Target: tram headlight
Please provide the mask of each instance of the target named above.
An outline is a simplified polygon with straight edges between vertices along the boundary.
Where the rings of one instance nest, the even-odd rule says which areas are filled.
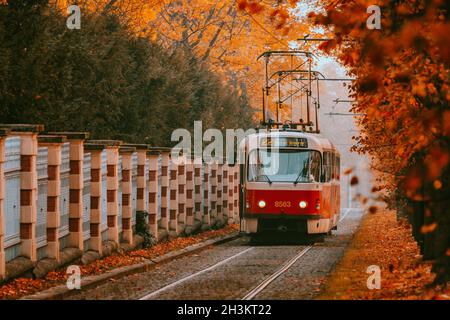
[[[307,207],[307,202],[305,201],[300,201],[299,203],[299,207],[303,209]]]
[[[266,206],[266,202],[264,200],[260,200],[258,203],[258,205],[260,208],[264,208]]]

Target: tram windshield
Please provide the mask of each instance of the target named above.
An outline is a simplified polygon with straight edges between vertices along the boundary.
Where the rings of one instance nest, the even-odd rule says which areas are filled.
[[[320,152],[312,150],[286,149],[255,149],[250,152],[248,160],[248,182],[282,182],[305,183],[320,182],[320,177],[321,157]]]

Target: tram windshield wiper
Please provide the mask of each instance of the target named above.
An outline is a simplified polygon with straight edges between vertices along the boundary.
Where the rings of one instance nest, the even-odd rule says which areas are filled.
[[[302,177],[305,170],[304,169],[300,171],[295,181],[294,180],[294,185],[297,185],[301,177]]]
[[[294,185],[297,185],[299,180],[302,175],[302,173],[301,171],[294,182]]]
[[[262,176],[265,176],[269,183],[270,184],[272,184],[272,180],[265,174],[262,174]]]

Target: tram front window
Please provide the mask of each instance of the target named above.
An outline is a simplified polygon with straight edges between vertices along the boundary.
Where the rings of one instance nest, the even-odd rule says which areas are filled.
[[[257,150],[252,150],[249,155],[248,164],[248,182],[282,182],[303,183],[320,182],[320,177],[321,157],[318,151],[309,150],[287,149],[261,149]]]

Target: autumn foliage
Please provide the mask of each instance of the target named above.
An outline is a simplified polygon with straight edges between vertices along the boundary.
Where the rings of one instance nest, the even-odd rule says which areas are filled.
[[[449,61],[450,25],[447,7],[444,1],[378,1],[382,13],[380,30],[366,28],[368,15],[366,9],[371,4],[366,1],[337,1],[326,7],[326,14],[310,15],[315,23],[331,27],[337,40],[324,44],[324,50],[337,54],[341,61],[356,78],[350,88],[353,97],[357,102],[353,108],[354,113],[365,114],[358,122],[362,134],[356,138],[354,150],[370,154],[373,159],[373,167],[379,172],[380,182],[385,183],[387,199],[391,204],[396,204],[399,210],[406,207],[410,209],[410,219],[425,236],[415,234],[427,256],[436,260],[433,270],[438,274],[436,283],[448,281],[450,275],[448,250],[450,235],[449,229],[450,217],[448,202],[450,198],[449,173],[450,152],[449,145],[450,130],[448,120],[450,116],[449,101]]]
[[[440,300],[450,300],[450,289],[442,286],[432,287],[426,287],[436,277],[431,272],[431,263],[422,261],[417,244],[411,236],[410,225],[405,222],[400,224],[396,220],[396,212],[383,210],[376,214],[366,216],[347,250],[328,280],[324,291],[319,295],[318,299],[348,300],[363,299],[378,299],[427,300],[431,299]],[[367,272],[368,266],[376,266],[380,268],[380,289],[369,289],[367,285],[369,276],[375,273]]]
[[[361,134],[355,137],[354,151],[369,154],[372,158],[384,199],[401,211],[407,211],[407,216],[413,225],[413,233],[420,244],[425,257],[436,261],[433,269],[438,275],[436,282],[447,282],[450,278],[450,259],[449,255],[450,235],[450,165],[450,150],[449,146],[450,130],[450,77],[449,73],[450,53],[450,29],[448,1],[440,0],[423,0],[377,1],[381,14],[381,29],[367,28],[367,21],[373,12],[366,10],[374,2],[363,0],[326,0],[318,1],[323,10],[309,13],[311,22],[332,32],[333,36],[331,40],[320,43],[318,49],[325,53],[337,56],[352,77],[356,78],[349,87],[353,99],[357,102],[352,109],[354,113],[363,115],[357,119]],[[285,6],[297,1],[272,1],[273,6]],[[285,21],[293,20],[292,16]]]

